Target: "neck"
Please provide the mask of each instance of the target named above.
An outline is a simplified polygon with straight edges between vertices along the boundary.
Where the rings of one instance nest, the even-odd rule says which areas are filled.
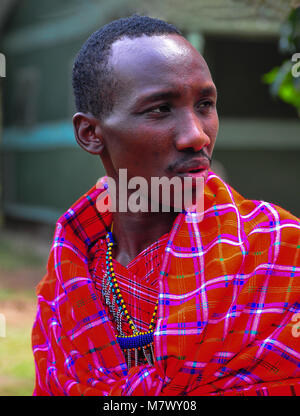
[[[175,220],[179,212],[138,213],[124,212],[115,212],[113,215],[113,235],[118,245],[114,249],[114,258],[125,267],[142,251],[162,236],[170,231]]]

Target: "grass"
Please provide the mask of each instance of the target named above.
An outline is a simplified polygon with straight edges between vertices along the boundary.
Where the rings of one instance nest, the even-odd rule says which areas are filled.
[[[27,324],[18,329],[13,325],[7,325],[6,338],[0,338],[0,356],[4,358],[0,360],[0,396],[23,396],[32,395],[34,380],[34,366],[31,349],[30,338],[31,325]]]
[[[12,242],[4,240],[5,239],[0,238],[0,259],[1,269],[8,271],[12,271],[26,267],[41,267],[44,263],[44,259],[42,258],[31,250],[27,249],[23,247],[16,248]]]
[[[19,241],[6,239],[0,236],[0,312],[5,316],[6,326],[6,337],[0,337],[0,396],[27,396],[32,395],[34,384],[34,364],[31,346],[31,333],[35,312],[36,299],[34,290],[37,280],[41,279],[45,273],[45,267],[46,261],[44,257],[36,253],[32,248],[26,247],[26,244],[19,244]]]

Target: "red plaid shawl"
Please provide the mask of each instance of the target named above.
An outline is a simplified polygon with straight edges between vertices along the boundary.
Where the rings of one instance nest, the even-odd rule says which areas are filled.
[[[158,297],[158,292],[159,272],[164,255],[165,247],[168,240],[168,232],[141,252],[125,267],[117,261],[112,258],[114,272],[127,309],[134,322],[137,329],[142,332],[148,331],[150,321],[151,321]],[[90,262],[89,269],[96,288],[100,293],[102,292],[103,276],[106,271],[106,260],[107,244],[105,238],[100,238],[99,240],[89,252]],[[122,331],[127,335],[132,335],[132,331],[124,314],[121,319],[122,323]],[[108,315],[113,318],[108,306],[104,300],[103,304]],[[117,324],[114,318],[114,327],[117,331]]]
[[[205,213],[202,223],[185,222],[185,214],[179,213],[170,232],[160,273],[158,318],[154,338],[156,362],[154,367],[147,365],[133,367],[128,371],[121,349],[116,341],[115,332],[109,320],[88,269],[89,250],[105,232],[103,221],[109,226],[111,220],[111,213],[101,216],[94,205],[100,191],[94,187],[84,195],[58,220],[45,276],[37,288],[38,308],[32,335],[32,342],[36,368],[35,395],[286,395],[300,395],[300,339],[296,319],[300,310],[300,224],[298,219],[283,209],[266,202],[246,200],[211,171],[205,187]]]

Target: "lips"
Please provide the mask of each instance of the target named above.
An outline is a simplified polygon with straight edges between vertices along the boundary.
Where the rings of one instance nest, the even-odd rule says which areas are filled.
[[[200,158],[202,159],[194,159],[188,162],[182,164],[175,169],[175,173],[180,174],[195,174],[200,173],[209,169],[210,165],[210,164],[209,160],[205,158]]]

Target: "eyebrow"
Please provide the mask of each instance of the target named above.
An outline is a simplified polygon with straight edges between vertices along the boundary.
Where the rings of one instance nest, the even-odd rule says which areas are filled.
[[[141,105],[153,102],[160,100],[163,100],[175,98],[179,98],[181,94],[177,90],[176,92],[175,88],[169,90],[153,92],[153,93],[141,95],[134,104],[135,107]],[[217,95],[217,91],[215,87],[216,86],[211,85],[206,87],[201,88],[198,92],[199,96],[204,96]]]

